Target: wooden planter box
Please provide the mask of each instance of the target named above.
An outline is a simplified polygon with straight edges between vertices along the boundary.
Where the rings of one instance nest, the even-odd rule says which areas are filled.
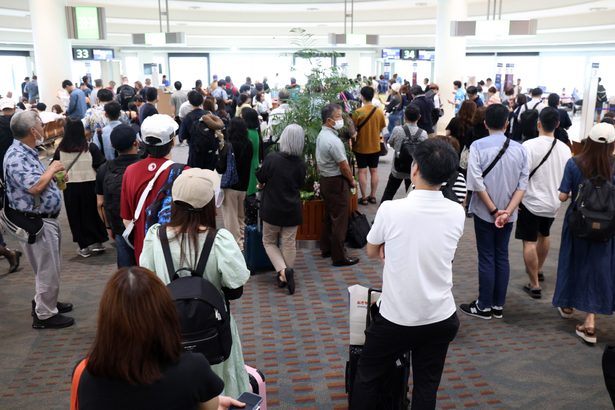
[[[299,226],[296,239],[299,240],[319,240],[321,234],[325,211],[324,201],[320,199],[316,200],[303,201],[303,224]],[[349,206],[349,214],[358,209],[358,196],[356,193],[351,196]]]

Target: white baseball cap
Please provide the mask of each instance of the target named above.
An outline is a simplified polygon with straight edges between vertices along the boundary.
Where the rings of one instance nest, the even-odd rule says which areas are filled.
[[[615,127],[608,123],[598,123],[592,127],[590,132],[589,139],[595,142],[608,144],[615,141]]]
[[[172,141],[175,133],[179,127],[176,121],[168,115],[162,114],[156,114],[146,118],[141,125],[140,131],[142,141],[148,145],[153,146],[162,146],[167,144]],[[158,142],[148,142],[147,137],[157,138]]]
[[[190,168],[182,172],[173,183],[172,192],[173,201],[180,201],[185,203],[196,209],[200,209],[206,206],[214,197],[220,186],[220,175],[211,170],[195,168]]]

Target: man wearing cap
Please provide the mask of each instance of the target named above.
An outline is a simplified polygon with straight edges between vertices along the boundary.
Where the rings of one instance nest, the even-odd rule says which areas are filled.
[[[141,135],[148,157],[127,167],[122,183],[120,213],[126,227],[134,219],[135,226],[132,232],[135,260],[139,260],[145,236],[145,210],[155,200],[158,193],[164,185],[169,175],[171,160],[171,151],[174,145],[174,137],[179,125],[169,115],[156,114],[147,118],[141,125]],[[167,167],[157,178],[143,205],[141,212],[135,219],[135,214],[140,197],[148,184],[155,176],[158,170],[163,166]],[[170,163],[165,165],[169,160]]]
[[[100,166],[97,171],[96,188],[98,211],[116,245],[117,261],[117,268],[135,266],[134,252],[127,244],[122,235],[125,229],[120,212],[121,202],[120,197],[122,186],[122,180],[128,166],[135,163],[139,160],[138,151],[138,144],[134,130],[130,126],[123,124],[117,124],[110,132],[110,144],[120,155],[116,158],[111,160]],[[119,103],[112,103],[117,105],[119,110]]]
[[[4,161],[4,171],[6,187],[7,205],[25,216],[42,222],[42,228],[37,234],[33,243],[23,243],[23,249],[35,273],[36,293],[32,304],[33,328],[40,329],[69,327],[74,324],[74,319],[61,314],[72,310],[72,304],[58,302],[60,284],[61,258],[60,244],[61,240],[60,226],[57,220],[61,208],[62,196],[54,179],[55,174],[65,169],[61,161],[52,161],[46,169],[39,159],[36,147],[44,142],[43,133],[43,125],[36,111],[25,111],[13,115],[10,126],[15,140],[7,151]]]

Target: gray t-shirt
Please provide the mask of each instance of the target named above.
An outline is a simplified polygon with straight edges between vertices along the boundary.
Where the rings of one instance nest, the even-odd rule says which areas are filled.
[[[395,126],[388,141],[388,143],[394,150],[396,154],[400,151],[402,143],[407,137],[405,132],[402,126]],[[410,179],[410,174],[403,173],[396,171],[393,160],[391,167],[391,172],[392,176],[398,179]],[[406,124],[410,132],[411,136],[414,136],[417,132],[419,128],[418,125]],[[418,139],[419,141],[423,141],[427,139],[428,135],[423,129]]]
[[[334,130],[324,125],[317,138],[316,145],[316,159],[320,176],[323,177],[330,177],[342,175],[339,165],[340,162],[347,160],[346,152],[343,143]]]
[[[174,106],[175,110],[175,116],[179,116],[179,111],[182,104],[188,100],[187,94],[186,92],[182,90],[178,90],[173,93],[171,97],[171,104]]]

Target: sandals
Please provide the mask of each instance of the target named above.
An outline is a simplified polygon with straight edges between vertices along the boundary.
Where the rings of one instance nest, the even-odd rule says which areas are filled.
[[[285,279],[283,282],[282,277],[283,276],[279,273],[277,273],[276,279],[278,287],[281,288],[283,288],[287,286],[287,282]]]
[[[565,307],[557,307],[558,311],[561,317],[565,319],[572,318],[573,316],[574,309],[573,308]]]
[[[369,197],[364,197],[359,199],[358,202],[359,206],[360,205],[377,204],[377,200],[376,198],[372,196],[367,196]]]
[[[576,335],[580,337],[586,343],[591,345],[596,344],[597,341],[596,332],[595,328],[586,327],[580,324],[576,326]]]
[[[541,294],[541,288],[532,288],[530,284],[528,284],[523,287],[523,289],[524,291],[529,294],[532,298],[536,299],[540,299],[542,295]]]

